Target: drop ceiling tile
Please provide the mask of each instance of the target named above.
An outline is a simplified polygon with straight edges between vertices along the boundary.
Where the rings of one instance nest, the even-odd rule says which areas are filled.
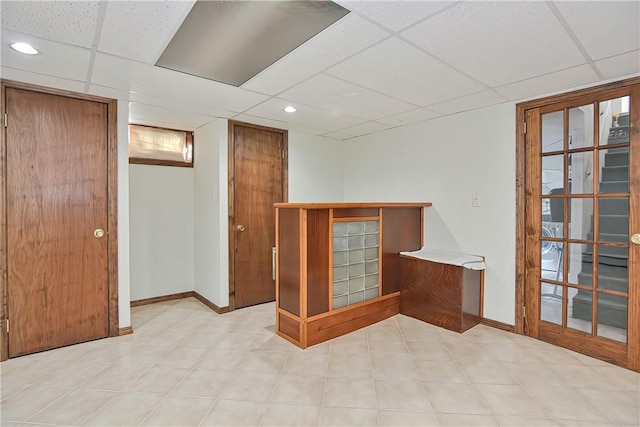
[[[390,126],[375,122],[371,121],[362,124],[347,128],[338,130],[343,134],[349,135],[349,137],[353,137],[365,135],[383,131],[390,128]]]
[[[317,35],[244,84],[243,88],[272,95],[277,94],[321,71],[389,36],[385,31],[357,16],[350,14]]]
[[[286,100],[277,98],[273,98],[245,112],[246,114],[284,122],[307,127],[311,127],[328,131],[333,131],[356,125],[363,123],[363,120],[334,112],[327,111],[308,106],[301,106]],[[298,110],[295,114],[287,113],[283,111],[284,107],[288,105],[294,105]]]
[[[422,106],[476,92],[486,88],[485,86],[466,77],[444,64],[407,43],[395,38],[385,41],[360,53],[328,70],[327,73],[414,104]]]
[[[188,1],[114,1],[108,2],[103,26],[98,48],[101,51],[151,64],[155,61],[180,25],[194,4],[194,0]]]
[[[97,52],[94,61],[94,66],[90,83],[112,88],[129,91],[131,87],[131,78],[134,74],[135,68],[142,66],[131,60],[103,53]]]
[[[100,2],[96,1],[4,1],[0,2],[1,28],[19,32],[63,43],[85,47],[91,47],[94,40]]]
[[[590,66],[585,65],[526,80],[495,88],[501,94],[509,100],[522,100],[526,98],[540,97],[561,91],[567,91],[573,88],[595,82],[599,79]]]
[[[361,118],[374,120],[378,118],[400,113],[415,108],[411,105],[342,80],[324,74],[320,74],[311,78],[281,94],[282,97],[296,102],[346,114]]]
[[[88,93],[92,95],[121,100],[128,101],[130,95],[128,91],[92,84],[89,87]]]
[[[640,1],[582,1],[572,2],[558,1],[556,5],[571,28],[592,58],[596,60],[634,50],[640,49]]]
[[[440,114],[434,112],[423,108],[419,108],[414,110],[409,111],[399,114],[387,117],[377,120],[379,122],[393,127],[402,126],[427,120],[440,116]]]
[[[233,120],[246,123],[255,124],[280,129],[315,135],[322,135],[326,133],[326,130],[316,129],[317,128],[295,125],[281,121],[268,119],[247,114],[240,114],[232,118]]]
[[[44,74],[54,77],[58,77],[71,80],[85,81],[88,73],[91,50],[79,47],[67,45],[3,29],[1,33],[2,45],[6,46],[18,41],[27,42],[40,51],[39,55],[25,55],[5,46],[1,50],[1,62],[3,66],[21,70]]]
[[[31,72],[7,67],[3,65],[0,69],[0,74],[3,79],[22,82],[68,91],[82,93],[84,90],[85,82],[79,81],[69,80]]]
[[[237,113],[229,111],[186,103],[177,102],[164,98],[158,96],[141,94],[136,92],[132,92],[128,95],[130,101],[142,104],[160,106],[164,106],[169,108],[178,109],[199,115],[224,118],[230,118],[236,115]]]
[[[404,37],[452,66],[465,71],[470,75],[492,87],[526,79],[582,64],[586,62],[581,53],[544,2],[481,2],[465,2],[417,25],[402,33]]]
[[[352,138],[352,136],[339,132],[330,132],[322,135],[322,136],[338,140],[345,140],[351,138]]]
[[[266,100],[267,96],[239,88],[197,77],[153,66],[138,66],[132,82],[132,91],[148,94],[156,94],[160,93],[164,96],[177,102],[189,103],[237,112],[242,112]]]
[[[193,130],[214,120],[217,117],[198,115],[184,110],[152,105],[147,105],[134,102],[129,102],[129,121],[130,123],[160,126],[176,129],[185,130]]]
[[[614,78],[624,76],[640,73],[640,50],[636,50],[634,51],[604,59],[596,62],[596,66],[601,72],[606,79]]]
[[[385,27],[393,31],[399,31],[417,22],[430,16],[448,6],[452,5],[455,1],[346,1],[339,1],[337,3],[359,14],[363,15]]]
[[[453,99],[436,104],[428,106],[428,108],[443,115],[456,113],[475,109],[497,104],[507,101],[504,97],[498,93],[492,90],[486,90],[477,93]]]

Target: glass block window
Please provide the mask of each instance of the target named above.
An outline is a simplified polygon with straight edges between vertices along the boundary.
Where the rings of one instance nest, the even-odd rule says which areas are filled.
[[[379,297],[379,220],[367,221],[335,222],[333,226],[333,310]]]
[[[129,153],[130,163],[169,166],[176,166],[193,167],[193,132],[167,129],[155,127],[130,124],[129,127]]]

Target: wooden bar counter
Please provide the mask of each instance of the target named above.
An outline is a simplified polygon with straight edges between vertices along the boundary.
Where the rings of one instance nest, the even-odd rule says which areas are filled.
[[[423,230],[424,208],[432,205],[427,202],[417,203],[279,203],[274,205],[276,209],[276,327],[278,335],[303,348],[334,338],[380,321],[399,313],[400,283],[400,263],[399,252],[417,250],[423,246]]]

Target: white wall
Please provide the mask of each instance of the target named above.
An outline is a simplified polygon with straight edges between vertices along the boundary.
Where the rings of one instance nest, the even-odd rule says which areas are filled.
[[[193,169],[189,168],[133,164],[129,166],[130,251],[131,301],[194,290],[193,234]]]
[[[333,139],[294,132],[289,132],[288,139],[289,202],[339,202],[343,200],[343,173],[342,150],[344,143]]]
[[[118,159],[117,163],[118,183],[117,222],[118,220],[118,282],[119,328],[127,327],[131,325],[130,316],[130,279],[129,224],[129,179],[128,118],[129,110],[127,101],[118,100],[117,105],[117,115]]]
[[[219,119],[194,131],[194,141],[193,197],[194,201],[193,213],[194,221],[194,290],[219,307],[228,307],[228,182],[227,178],[228,120]]]
[[[514,325],[515,292],[515,104],[509,103],[432,120],[346,141],[344,152],[344,200],[349,201],[431,201],[434,206],[425,210],[425,247],[482,255],[486,257],[484,317]],[[479,195],[480,207],[471,207],[472,194]]]

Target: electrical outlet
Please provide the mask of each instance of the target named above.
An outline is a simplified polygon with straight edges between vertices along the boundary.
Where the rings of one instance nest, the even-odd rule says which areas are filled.
[[[473,194],[472,197],[472,207],[480,207],[480,202],[479,195],[475,194]]]

